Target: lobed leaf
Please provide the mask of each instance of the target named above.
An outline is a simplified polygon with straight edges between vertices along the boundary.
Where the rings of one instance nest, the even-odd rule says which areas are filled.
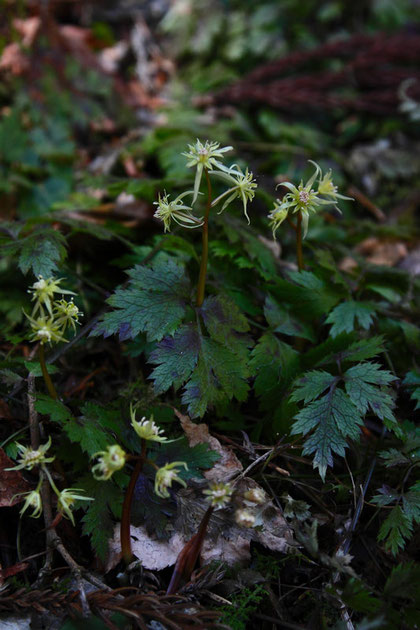
[[[116,309],[105,314],[91,334],[98,336],[102,334],[106,337],[118,333],[121,340],[132,339],[141,332],[146,332],[148,341],[159,340],[175,331],[185,315],[189,297],[189,282],[186,276],[184,266],[167,257],[156,260],[154,265],[149,267],[138,265],[128,272],[130,279],[127,288],[119,287],[107,302]]]
[[[376,310],[373,304],[366,302],[358,302],[352,300],[342,303],[335,307],[330,313],[325,322],[333,324],[330,330],[330,334],[334,337],[343,332],[351,333],[355,329],[357,320],[361,328],[368,330],[372,323]]]

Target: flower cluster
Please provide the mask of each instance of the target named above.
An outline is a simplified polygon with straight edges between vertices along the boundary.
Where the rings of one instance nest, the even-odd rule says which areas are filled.
[[[330,170],[323,176],[320,168],[315,162],[309,161],[315,166],[315,171],[305,185],[301,182],[297,187],[290,182],[284,182],[280,184],[290,190],[285,195],[282,200],[277,199],[271,212],[268,216],[273,233],[274,238],[279,227],[288,216],[289,212],[296,213],[300,213],[303,229],[303,238],[305,238],[308,229],[309,217],[309,212],[315,212],[323,205],[332,205],[339,211],[336,205],[339,199],[351,200],[352,199],[338,193],[337,189],[332,180],[332,171]],[[317,179],[317,184],[316,191],[313,187]]]
[[[261,524],[261,513],[263,508],[267,502],[267,496],[263,489],[259,487],[254,487],[244,492],[241,498],[241,507],[235,511],[235,521],[239,526],[247,528],[255,527],[257,525]]]
[[[15,496],[26,497],[22,508],[20,512],[21,517],[30,507],[34,511],[29,515],[34,518],[38,518],[41,514],[43,509],[41,493],[41,488],[45,478],[48,481],[57,498],[57,507],[59,512],[65,517],[69,519],[75,524],[72,511],[76,500],[93,500],[93,498],[84,496],[79,493],[85,490],[68,488],[60,491],[57,487],[46,465],[54,461],[55,457],[47,457],[46,454],[51,445],[51,438],[49,438],[46,444],[40,446],[35,450],[17,443],[17,448],[20,454],[18,458],[18,465],[5,470],[23,470],[31,471],[36,467],[40,468],[38,485],[35,490]]]
[[[28,320],[32,331],[30,337],[31,341],[38,341],[42,345],[49,343],[67,342],[64,335],[68,327],[76,331],[76,324],[79,323],[79,318],[82,314],[74,303],[72,298],[68,301],[64,299],[54,301],[55,293],[75,295],[73,292],[63,289],[59,286],[62,279],[49,278],[45,279],[40,275],[37,280],[28,291],[32,295],[32,299],[35,303],[31,315],[24,313]]]
[[[194,145],[188,145],[189,151],[181,154],[187,158],[187,167],[195,167],[196,171],[193,191],[186,191],[171,201],[166,193],[159,195],[158,201],[153,203],[158,207],[154,216],[163,221],[165,232],[170,230],[172,220],[182,226],[188,228],[194,228],[202,226],[204,222],[203,218],[194,216],[192,208],[198,197],[203,174],[205,171],[209,175],[220,177],[230,187],[210,203],[212,208],[222,201],[224,202],[219,214],[236,198],[242,201],[244,213],[248,221],[247,204],[254,198],[257,185],[252,173],[246,169],[245,173],[235,164],[227,168],[222,162],[225,152],[232,150],[232,146],[220,147],[220,143],[207,141],[203,143],[198,139]],[[188,195],[192,195],[191,206],[185,205],[183,198]]]

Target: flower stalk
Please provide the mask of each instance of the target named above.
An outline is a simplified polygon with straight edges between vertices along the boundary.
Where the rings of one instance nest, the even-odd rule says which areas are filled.
[[[49,394],[54,400],[58,400],[58,395],[55,389],[54,385],[48,372],[46,363],[45,354],[45,349],[43,344],[39,344],[38,357],[41,368],[42,373],[44,380],[46,386]]]
[[[202,253],[199,276],[197,291],[197,297],[196,304],[198,308],[203,304],[205,293],[205,287],[207,271],[208,257],[208,224],[209,216],[212,200],[212,188],[208,170],[204,169],[206,179],[208,192],[206,208],[204,218],[202,233]]]
[[[120,528],[120,538],[122,554],[123,559],[126,565],[129,565],[133,559],[130,531],[132,502],[137,481],[140,474],[141,474],[146,456],[146,440],[142,438],[141,445],[141,454],[133,470],[124,498]]]

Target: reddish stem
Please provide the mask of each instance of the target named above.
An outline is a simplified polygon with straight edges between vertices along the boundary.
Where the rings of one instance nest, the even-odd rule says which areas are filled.
[[[146,441],[142,439],[142,449],[140,457],[136,463],[130,478],[129,484],[126,491],[123,504],[120,528],[120,540],[123,559],[126,565],[133,561],[133,556],[131,544],[130,528],[131,522],[131,513],[132,501],[137,480],[143,469],[143,465],[145,460],[146,448]]]

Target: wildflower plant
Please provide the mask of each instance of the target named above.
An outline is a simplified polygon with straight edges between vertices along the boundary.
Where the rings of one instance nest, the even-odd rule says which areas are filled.
[[[65,298],[55,299],[56,294],[65,295],[75,295],[73,292],[62,288],[60,283],[63,279],[50,277],[46,279],[40,274],[36,282],[28,289],[34,303],[31,315],[24,313],[29,323],[31,330],[29,337],[30,341],[39,343],[39,359],[45,383],[51,396],[56,400],[57,394],[48,372],[46,364],[44,346],[67,341],[65,334],[70,327],[74,333],[80,318],[83,314],[79,310],[72,297],[68,302]]]
[[[337,205],[338,200],[353,200],[338,193],[338,188],[333,184],[331,168],[323,177],[321,169],[316,163],[310,160],[311,164],[315,167],[315,171],[305,185],[302,179],[298,187],[290,182],[283,182],[279,185],[287,188],[289,192],[284,195],[283,199],[276,199],[274,207],[268,216],[274,239],[277,231],[282,223],[287,219],[296,232],[297,246],[297,257],[299,270],[303,269],[302,241],[307,235],[310,213],[316,213],[322,206],[331,205],[341,213]],[[297,224],[294,224],[290,218],[289,214],[297,214]]]

